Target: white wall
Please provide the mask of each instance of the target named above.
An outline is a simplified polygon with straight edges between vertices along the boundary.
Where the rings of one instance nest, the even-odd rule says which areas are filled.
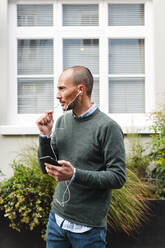
[[[13,172],[10,166],[11,162],[17,157],[20,152],[27,144],[30,145],[34,144],[35,143],[33,142],[38,143],[38,137],[36,136],[21,136],[23,135],[17,136],[6,136],[0,135],[0,168],[5,176],[9,177],[10,176],[14,173]]]
[[[8,16],[8,1],[6,0],[1,0],[0,3],[0,90],[0,125],[5,124],[6,124],[7,120],[6,119],[6,114],[8,102],[8,96],[7,98],[8,88],[8,45],[7,47],[8,41],[8,20],[7,22]],[[1,147],[1,143],[0,145]]]
[[[164,26],[165,22],[165,1],[163,0],[154,0],[153,10],[154,10],[154,36],[154,64],[155,76],[154,80],[155,84],[156,102],[157,106],[158,105],[164,101],[165,103],[165,30]]]

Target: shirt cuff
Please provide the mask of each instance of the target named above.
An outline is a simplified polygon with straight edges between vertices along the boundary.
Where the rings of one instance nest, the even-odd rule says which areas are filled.
[[[41,133],[40,132],[40,137],[49,139],[50,138],[52,137],[50,136],[44,135]]]
[[[74,180],[76,172],[76,168],[74,168],[74,173],[70,181],[71,182]]]

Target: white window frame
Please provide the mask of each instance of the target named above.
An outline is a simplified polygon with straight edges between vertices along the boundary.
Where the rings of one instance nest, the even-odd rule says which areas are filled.
[[[58,77],[63,70],[63,39],[99,39],[99,77],[100,87],[99,91],[100,97],[100,109],[118,122],[125,133],[132,132],[137,132],[146,133],[150,132],[146,121],[147,119],[147,114],[153,110],[155,105],[154,88],[153,77],[154,79],[153,62],[153,45],[152,8],[152,0],[111,0],[107,1],[91,0],[63,0],[59,1],[55,0],[32,0],[34,1],[24,0],[21,1],[13,0],[9,2],[9,99],[8,124],[10,125],[3,128],[3,134],[37,134],[38,132],[35,122],[39,115],[35,114],[17,114],[17,39],[54,39],[54,75],[48,75],[54,77],[54,94],[56,97],[56,85]],[[139,77],[144,76],[145,78],[145,114],[114,114],[108,113],[108,104],[109,106],[108,93],[109,90],[108,85],[109,76],[114,77],[118,75],[108,75],[108,40],[115,38],[145,39],[145,75],[133,75]],[[145,7],[145,26],[133,26],[121,27],[108,26],[108,3],[143,3]],[[54,10],[53,14],[54,18],[54,23],[57,23],[57,25],[46,27],[17,27],[16,4],[53,4]],[[86,4],[99,4],[99,26],[62,26],[62,4]],[[55,111],[55,120],[62,112],[58,107]],[[54,99],[54,106],[58,105],[56,99]],[[123,76],[131,77],[132,75],[125,75]]]

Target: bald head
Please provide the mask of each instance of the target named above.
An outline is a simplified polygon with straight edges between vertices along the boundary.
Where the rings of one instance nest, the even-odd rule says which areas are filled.
[[[86,93],[88,97],[91,97],[93,86],[93,77],[89,69],[83,66],[72,66],[74,67],[70,67],[64,70],[64,72],[68,71],[72,79],[73,84],[76,85],[82,84],[84,85],[86,89]]]

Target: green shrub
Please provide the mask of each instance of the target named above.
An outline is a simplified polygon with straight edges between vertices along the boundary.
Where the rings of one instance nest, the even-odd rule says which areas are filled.
[[[162,106],[159,111],[156,111],[151,114],[151,117],[153,122],[152,129],[154,132],[154,134],[152,136],[152,152],[151,156],[152,160],[155,165],[155,170],[151,173],[152,183],[155,184],[156,188],[155,189],[155,193],[157,198],[165,198],[165,105],[162,105]]]
[[[50,209],[50,205],[56,182],[50,177],[41,173],[39,167],[37,160],[37,155],[35,147],[28,147],[25,153],[27,156],[23,163],[20,158],[17,162],[13,160],[12,167],[14,172],[14,176],[0,183],[0,209],[4,211],[6,216],[10,221],[10,226],[18,231],[24,230],[24,228],[32,230],[40,226],[42,235],[44,238],[46,226]],[[30,167],[30,165],[33,160],[33,162]]]
[[[137,175],[142,180],[146,181],[146,169],[149,164],[151,160],[150,156],[146,155],[146,145],[142,144],[141,137],[140,135],[136,134],[130,134],[127,136],[129,145],[130,148],[128,153],[127,151],[127,167]]]
[[[56,182],[54,179],[41,173],[39,168],[37,156],[37,145],[26,148],[17,159],[17,161],[13,161],[12,166],[15,175],[4,181],[0,185],[0,209],[5,212],[5,216],[9,218],[11,227],[19,231],[23,230],[24,228],[32,230],[42,225],[42,237],[45,237],[46,226],[48,219],[49,212]],[[127,182],[121,190],[114,190],[112,196],[112,201],[110,210],[108,214],[108,222],[111,227],[116,230],[121,230],[124,232],[129,233],[137,228],[137,227],[145,218],[148,208],[145,199],[148,193],[146,186],[142,183],[134,173],[127,169]]]
[[[164,155],[159,158],[160,159],[155,160],[155,162],[156,168],[154,172],[152,172],[152,183],[154,183],[156,187],[155,188],[155,192],[156,198],[161,198],[159,199],[165,198],[165,157],[163,157]]]
[[[120,189],[118,190],[114,190],[112,194],[112,200],[110,209],[108,215],[108,222],[111,227],[115,230],[123,232],[123,231],[128,234],[129,234],[133,231],[137,231],[138,227],[148,219],[148,214],[150,211],[147,201],[147,200],[150,196],[150,192],[148,191],[148,187],[129,169],[127,169],[127,181],[125,185]]]

